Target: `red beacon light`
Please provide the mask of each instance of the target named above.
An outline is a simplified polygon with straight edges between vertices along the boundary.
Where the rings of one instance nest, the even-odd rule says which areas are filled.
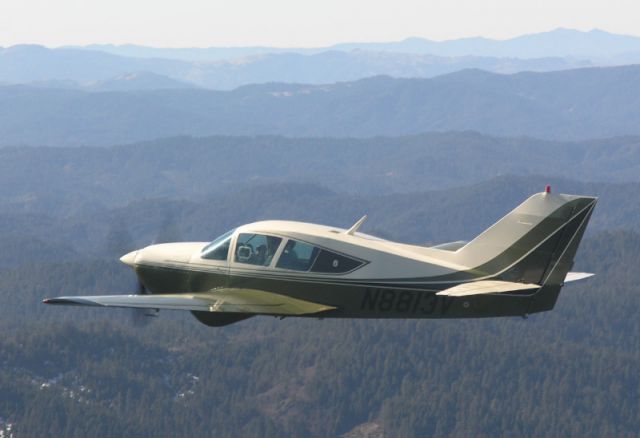
[[[545,188],[545,193],[547,194],[551,193],[551,187],[550,185],[546,185]]]

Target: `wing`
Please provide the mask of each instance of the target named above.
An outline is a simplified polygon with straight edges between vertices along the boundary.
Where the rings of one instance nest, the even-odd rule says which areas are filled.
[[[335,309],[334,307],[294,298],[278,294],[261,291],[244,289],[220,289],[204,293],[194,293],[143,295],[74,296],[50,298],[43,300],[45,304],[109,307],[142,308],[181,310],[215,312],[255,314],[278,315],[301,315],[317,313]]]
[[[535,284],[520,283],[495,280],[482,280],[473,282],[465,283],[452,287],[436,293],[436,295],[453,296],[455,297],[464,296],[489,294],[513,292],[538,289],[542,286]]]

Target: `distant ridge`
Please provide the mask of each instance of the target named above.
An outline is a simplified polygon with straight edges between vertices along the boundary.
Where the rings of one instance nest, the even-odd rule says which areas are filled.
[[[608,57],[618,54],[640,51],[640,37],[616,34],[597,29],[586,32],[570,29],[558,28],[551,31],[524,35],[509,39],[500,40],[477,37],[437,41],[416,37],[412,37],[396,42],[342,43],[326,47],[312,48],[290,48],[257,46],[253,47],[166,48],[156,48],[131,44],[125,45],[115,45],[105,44],[73,47],[106,52],[119,55],[143,58],[159,57],[163,58],[200,61],[228,59],[270,53],[289,53],[312,54],[330,50],[349,51],[354,49],[429,54],[441,56],[478,56],[527,58],[576,56],[581,57]]]
[[[55,80],[37,81],[28,83],[29,86],[43,88],[74,89],[85,91],[128,91],[182,89],[196,88],[191,84],[173,79],[165,76],[143,71],[122,74],[109,79],[93,81]]]
[[[609,57],[616,54],[640,51],[640,37],[615,34],[596,29],[586,32],[571,29],[559,28],[551,31],[524,35],[509,39],[500,40],[477,37],[440,41],[434,41],[422,38],[408,38],[400,42],[390,43],[342,44],[332,47],[336,49],[348,50],[356,47],[374,50],[390,50],[404,52],[427,53],[442,56],[467,56],[471,55],[480,56],[528,58],[549,57],[577,57],[592,58]]]
[[[591,68],[544,73],[495,74],[477,70],[467,70],[430,79],[396,79],[383,76],[331,85],[271,84],[245,86],[229,92],[189,89],[88,93],[76,90],[48,89],[20,86],[0,87],[0,145],[32,144],[47,145],[105,145],[145,140],[176,135],[263,135],[361,137],[411,134],[431,131],[474,130],[486,134],[504,136],[530,136],[547,139],[580,139],[640,134],[640,93],[634,92],[640,83],[640,66]]]
[[[120,91],[143,90],[176,89],[189,89],[195,87],[191,84],[180,81],[161,75],[149,72],[142,71],[124,74],[108,79],[87,84],[86,88],[92,91]]]

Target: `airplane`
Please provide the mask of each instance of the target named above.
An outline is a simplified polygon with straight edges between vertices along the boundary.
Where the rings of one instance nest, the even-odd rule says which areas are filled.
[[[528,315],[553,309],[564,283],[591,277],[590,273],[570,272],[577,249],[597,201],[596,197],[554,194],[547,185],[544,192],[535,194],[469,242],[459,241],[433,246],[422,246],[393,242],[358,232],[366,216],[346,230],[329,226],[289,221],[262,221],[241,226],[227,232],[211,242],[192,242],[157,244],[125,254],[120,260],[134,269],[140,283],[140,293],[132,295],[68,296],[44,299],[45,304],[151,309],[155,312],[165,309],[190,311],[199,322],[214,327],[224,326],[258,315],[285,317],[347,318],[469,318]]]

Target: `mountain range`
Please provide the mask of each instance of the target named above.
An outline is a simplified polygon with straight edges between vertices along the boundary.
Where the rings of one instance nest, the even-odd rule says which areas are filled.
[[[225,135],[350,136],[360,137],[405,135],[429,131],[472,130],[491,135],[510,136],[529,136],[547,139],[571,140],[640,134],[640,66],[578,69],[557,72],[502,75],[476,70],[468,70],[428,79],[400,79],[380,77],[328,85],[272,84],[245,86],[229,92],[189,89],[110,92],[93,93],[76,90],[10,86],[0,87],[0,145],[109,145],[179,135]]]
[[[81,47],[48,48],[34,45],[19,45],[0,49],[0,83],[23,84],[98,90],[93,84],[108,81],[118,89],[182,88],[187,85],[219,90],[228,90],[248,84],[275,82],[322,84],[355,80],[378,75],[387,75],[400,78],[428,78],[465,69],[480,69],[497,73],[515,73],[525,71],[545,72],[592,66],[607,66],[640,63],[640,38],[610,34],[602,31],[581,32],[563,29],[550,32],[523,36],[504,41],[475,38],[437,42],[413,37],[397,43],[379,43],[343,44],[316,49],[272,48],[241,48],[169,49],[129,46],[92,45]],[[141,77],[136,81],[121,80],[133,74]]]
[[[469,68],[477,68],[499,73],[513,73],[521,71],[552,71],[595,65],[587,60],[552,57],[532,59],[504,58],[472,56],[448,57],[420,54],[357,50],[347,51],[334,50],[311,54],[287,53],[269,53],[229,60],[207,61],[190,61],[146,57],[134,58],[97,51],[64,48],[50,49],[40,46],[22,45],[0,50],[0,81],[10,84],[23,84],[84,89],[94,91],[104,89],[96,85],[107,81],[112,84],[121,84],[124,89],[155,89],[183,88],[187,85],[220,90],[229,90],[246,84],[277,82],[320,84],[354,80],[377,75],[388,75],[396,77],[432,77]],[[132,75],[137,75],[138,81],[126,81]]]

